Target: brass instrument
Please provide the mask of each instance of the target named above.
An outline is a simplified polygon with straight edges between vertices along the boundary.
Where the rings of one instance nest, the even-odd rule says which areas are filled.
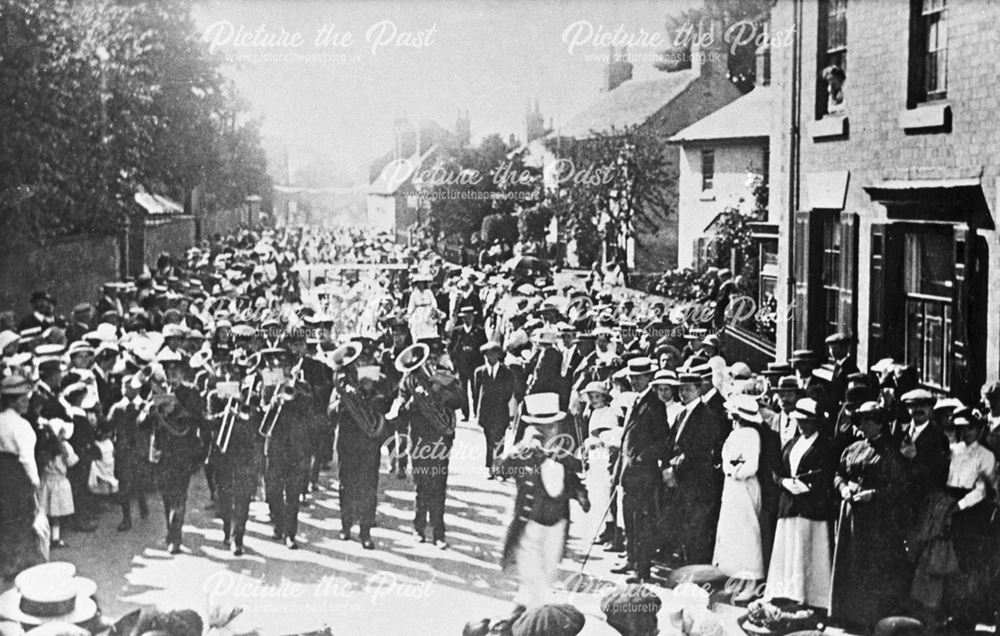
[[[296,386],[302,379],[302,359],[290,370],[289,379],[275,386],[274,391],[265,411],[257,433],[266,438],[271,437],[285,403],[296,397]]]
[[[454,412],[450,410],[438,399],[433,396],[431,378],[425,367],[430,352],[426,345],[419,343],[403,350],[396,358],[394,366],[403,376],[400,383],[401,390],[406,386],[411,394],[410,401],[414,407],[424,415],[432,426],[444,435],[454,435],[455,425]],[[386,419],[394,419],[403,405],[401,397],[397,397]]]
[[[244,411],[243,407],[245,406],[238,393],[237,395],[232,395],[228,398],[221,414],[221,423],[215,439],[215,445],[218,449],[220,454],[226,454],[234,427],[238,420],[249,420],[249,416]]]
[[[366,436],[375,439],[382,437],[386,426],[386,417],[372,411],[369,405],[360,398],[355,388],[349,385],[343,385],[338,390],[342,408]]]

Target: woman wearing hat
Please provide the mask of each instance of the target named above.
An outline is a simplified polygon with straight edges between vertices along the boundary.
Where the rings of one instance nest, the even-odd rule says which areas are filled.
[[[766,588],[768,598],[788,598],[812,607],[829,609],[831,562],[830,531],[835,512],[832,484],[837,458],[832,440],[819,431],[821,422],[815,402],[809,398],[797,401],[791,416],[797,427],[797,435],[784,448],[777,480],[780,487],[778,519]]]
[[[29,379],[16,375],[9,375],[0,382],[0,485],[0,540],[0,575],[6,580],[27,567],[46,561],[48,557],[48,545],[40,543],[39,535],[34,525],[40,509],[36,493],[41,484],[35,457],[37,437],[31,425],[24,417],[28,410],[31,385]]]
[[[761,490],[757,475],[761,450],[761,436],[754,427],[762,422],[757,401],[750,395],[734,395],[725,405],[733,426],[722,447],[722,469],[725,476],[716,534],[713,562],[726,576],[752,581],[764,579],[764,566],[759,516],[761,508]]]
[[[909,569],[904,548],[904,534],[906,530],[904,496],[907,491],[907,469],[897,443],[890,437],[886,412],[875,402],[866,402],[855,413],[855,422],[864,438],[852,444],[844,451],[834,478],[834,486],[841,499],[831,586],[831,617],[844,624],[868,628],[880,619],[898,611],[909,587]]]
[[[591,531],[585,533],[585,537],[596,533],[601,520],[597,515],[604,515],[610,506],[612,493],[612,475],[611,471],[620,448],[622,428],[618,415],[610,405],[610,393],[604,382],[594,381],[583,387],[581,394],[589,409],[588,429],[589,433],[583,445],[585,453],[585,483],[592,502],[591,521]],[[598,539],[601,543],[612,540],[615,530],[613,516],[606,524],[603,533]]]

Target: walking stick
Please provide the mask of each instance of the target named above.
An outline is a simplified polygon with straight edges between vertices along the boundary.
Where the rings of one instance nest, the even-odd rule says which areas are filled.
[[[616,486],[612,491],[609,503],[602,516],[598,521],[596,532],[589,545],[580,568],[580,573],[582,574],[590,558],[595,542],[602,531],[602,526],[614,503],[617,496],[618,487]]]

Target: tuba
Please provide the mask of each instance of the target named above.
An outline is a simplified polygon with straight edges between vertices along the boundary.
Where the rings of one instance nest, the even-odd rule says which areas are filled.
[[[339,388],[339,394],[342,408],[363,433],[370,438],[377,439],[383,436],[386,426],[386,417],[374,412],[367,403],[362,400],[355,388],[346,384]]]
[[[429,347],[421,342],[402,350],[396,358],[394,366],[403,376],[400,386],[408,385],[411,390],[413,407],[426,417],[431,426],[444,435],[453,435],[455,428],[454,412],[446,407],[442,402],[433,395],[431,379],[424,366],[430,354]],[[403,405],[402,398],[397,397],[390,412],[392,418],[387,414],[387,419],[393,419]]]

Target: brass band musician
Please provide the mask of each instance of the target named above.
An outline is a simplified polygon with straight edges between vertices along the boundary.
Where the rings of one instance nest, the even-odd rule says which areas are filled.
[[[289,549],[297,549],[298,516],[300,499],[309,475],[312,442],[311,427],[317,415],[314,403],[301,373],[301,365],[293,362],[293,352],[284,348],[268,348],[260,352],[267,370],[262,372],[264,385],[261,394],[263,418],[259,429],[265,437],[265,493],[276,540],[283,540]],[[269,378],[277,378],[278,382],[272,382]]]
[[[330,354],[332,364],[335,368],[334,388],[331,393],[328,409],[333,424],[338,430],[336,447],[339,460],[341,523],[340,540],[349,540],[352,527],[357,522],[360,527],[360,540],[364,549],[374,549],[375,545],[369,532],[375,523],[381,446],[391,433],[386,426],[385,418],[388,402],[383,386],[380,368],[370,360],[371,364],[358,365],[363,352],[362,343],[349,342]]]
[[[163,369],[166,378],[165,393],[154,393],[151,401],[139,418],[139,426],[152,421],[152,438],[150,446],[150,461],[155,464],[157,481],[163,500],[167,531],[167,547],[170,554],[181,553],[182,534],[190,479],[193,473],[202,463],[202,453],[198,430],[202,427],[201,408],[201,398],[195,386],[187,381],[190,369],[186,359],[176,354],[163,353],[157,359]]]
[[[242,555],[244,550],[244,537],[250,504],[256,491],[263,462],[263,439],[258,433],[261,417],[260,405],[256,398],[259,376],[255,373],[256,357],[244,357],[223,362],[218,367],[220,377],[206,399],[213,448],[212,455],[217,493],[216,511],[223,524],[223,541],[236,557]]]
[[[418,343],[404,350],[397,358],[396,368],[403,373],[394,407],[389,413],[393,416],[399,411],[407,413],[410,426],[410,453],[412,457],[412,472],[416,490],[414,525],[414,538],[421,543],[427,542],[425,531],[429,518],[435,546],[446,548],[444,516],[448,471],[451,448],[454,440],[456,421],[456,410],[462,407],[463,399],[451,361],[447,356],[431,356],[427,345]]]

